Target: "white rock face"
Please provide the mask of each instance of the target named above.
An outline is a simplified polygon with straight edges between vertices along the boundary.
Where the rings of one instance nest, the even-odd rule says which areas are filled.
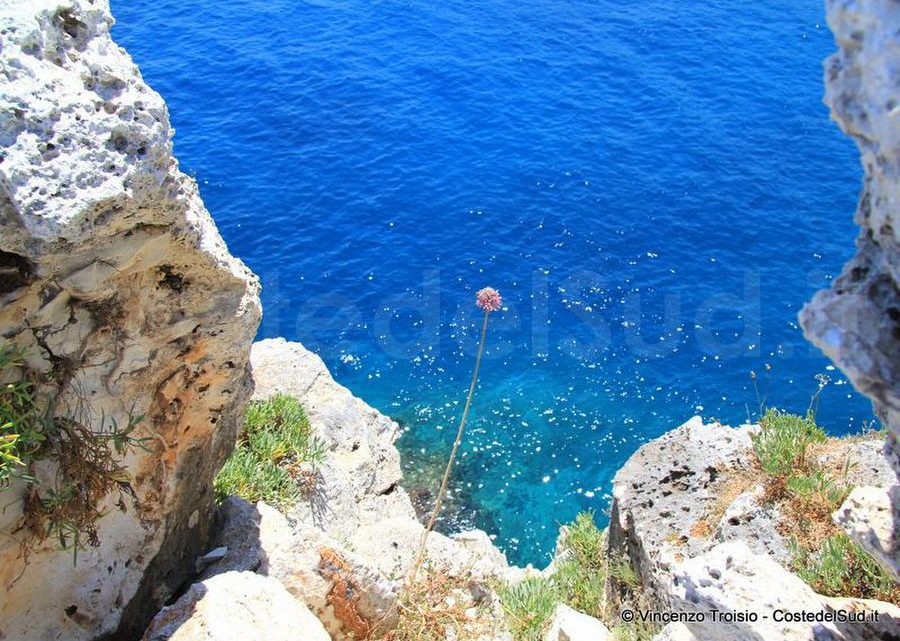
[[[900,488],[896,485],[890,489],[874,487],[858,487],[853,490],[840,508],[833,516],[836,523],[841,526],[865,549],[881,560],[896,558],[898,543],[896,538],[898,531],[893,520],[892,503],[896,503],[900,499],[897,495]],[[891,491],[895,497],[892,502]]]
[[[606,641],[612,638],[610,632],[603,623],[596,619],[573,609],[565,605],[559,604],[556,609],[550,628],[545,636],[543,641]]]
[[[885,452],[896,473],[900,476],[900,218],[900,48],[897,44],[900,27],[900,4],[893,0],[827,0],[828,21],[840,49],[826,61],[826,103],[830,106],[833,119],[858,144],[865,176],[855,219],[860,228],[856,254],[829,290],[819,292],[799,316],[805,335],[840,367],[857,389],[871,398],[884,425],[890,428]],[[868,537],[859,541],[900,579],[900,549],[868,547]],[[893,541],[900,539],[900,500],[893,505]]]
[[[788,539],[783,535],[778,509],[763,502],[750,435],[756,426],[732,428],[718,424],[705,424],[697,416],[680,427],[641,447],[615,476],[607,555],[612,562],[627,561],[639,576],[644,603],[632,603],[633,596],[616,579],[607,580],[607,603],[614,617],[624,609],[642,608],[660,612],[701,612],[708,617],[702,624],[687,623],[687,633],[697,638],[736,641],[891,638],[865,635],[900,632],[892,618],[898,610],[886,603],[831,599],[818,595],[789,569]],[[870,439],[830,441],[817,461],[841,469],[849,459],[848,483],[875,482],[883,488],[875,493],[886,503],[887,489],[895,477]],[[823,627],[811,622],[786,622],[782,626],[771,618],[777,608],[793,611],[861,610],[882,612],[882,628],[848,623]],[[730,623],[711,620],[710,611],[757,613],[761,620]],[[659,639],[683,638],[686,630],[676,625]],[[857,525],[884,533],[884,519]],[[850,497],[868,494],[857,489]]]
[[[194,585],[174,604],[163,609],[146,632],[142,641],[331,641],[322,625],[308,609],[288,593],[279,581],[250,572],[228,572]]]
[[[715,423],[705,424],[700,417],[694,417],[682,426],[641,447],[615,475],[613,490],[614,495],[608,538],[608,554],[611,559],[629,559],[646,591],[663,602],[671,577],[672,567],[678,557],[689,557],[702,553],[716,543],[711,538],[694,536],[691,529],[705,517],[719,500],[721,478],[752,465],[751,441],[748,428],[735,429]],[[621,604],[615,589],[607,591],[612,610],[617,611]],[[773,544],[764,537],[755,537],[760,548]],[[746,520],[742,526],[745,531],[754,525]],[[764,530],[768,532],[770,527],[765,523]]]
[[[358,638],[370,630],[391,625],[396,597],[411,567],[423,529],[403,488],[399,455],[393,444],[399,433],[398,426],[334,381],[321,359],[299,344],[273,338],[253,344],[252,359],[256,399],[282,392],[295,397],[305,406],[314,432],[329,448],[310,495],[285,516],[262,502],[254,506],[234,497],[225,502],[218,515],[220,526],[211,546],[227,546],[227,556],[207,569],[205,577],[229,570],[251,570],[279,579],[295,597],[308,605],[335,639]],[[482,531],[471,531],[448,537],[435,532],[428,538],[427,561],[455,575],[469,575],[477,598],[486,598],[485,579],[492,577],[517,579],[522,571],[508,566],[505,557]]]
[[[54,403],[56,415],[98,430],[103,416],[123,424],[130,413],[144,416],[134,436],[147,439],[148,452],[133,450],[124,459],[139,506],[118,511],[114,495],[104,501],[97,546],[79,552],[77,564],[51,540],[38,547],[25,565],[20,555],[23,483],[0,490],[0,500],[6,507],[0,520],[0,639],[92,639],[104,634],[135,637],[192,570],[193,560],[204,548],[212,506],[211,479],[232,445],[252,383],[248,370],[249,346],[260,318],[255,277],[229,254],[201,200],[195,182],[180,172],[172,153],[172,131],[163,99],[145,84],[132,60],[110,37],[111,18],[106,0],[5,0],[0,7],[0,336],[25,350],[29,368],[37,377],[42,398]],[[55,486],[53,465],[37,468],[41,492]]]
[[[707,553],[680,564],[675,571],[670,603],[674,610],[702,614],[705,620],[687,623],[687,627],[697,638],[736,641],[766,641],[772,639],[787,641],[857,641],[898,638],[900,634],[900,608],[883,602],[842,599],[828,599],[817,594],[798,577],[787,571],[768,556],[755,554],[741,542],[730,542],[718,545]],[[823,615],[836,611],[862,611],[879,613],[878,622],[865,621],[828,622]],[[789,620],[788,614],[795,616],[822,616],[822,621]],[[716,620],[713,611],[735,617],[731,620]],[[748,616],[755,612],[758,618],[754,620]]]

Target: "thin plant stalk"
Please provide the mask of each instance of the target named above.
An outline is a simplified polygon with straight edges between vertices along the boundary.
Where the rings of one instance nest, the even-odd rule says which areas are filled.
[[[433,512],[425,529],[422,534],[416,558],[406,583],[411,584],[415,579],[424,558],[428,536],[433,529],[440,512],[446,494],[449,481],[457,452],[463,437],[464,430],[476,386],[485,343],[486,332],[491,309],[487,308],[484,313],[478,350],[472,379],[456,437],[445,469]]]

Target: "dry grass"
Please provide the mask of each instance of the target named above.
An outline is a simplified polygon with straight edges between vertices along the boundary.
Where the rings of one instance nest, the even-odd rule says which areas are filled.
[[[419,578],[407,586],[399,599],[397,607],[398,621],[397,626],[382,637],[383,641],[444,641],[451,636],[458,641],[474,641],[480,639],[491,639],[497,636],[497,623],[490,611],[489,604],[477,602],[472,593],[473,578],[469,574],[454,575],[445,569],[430,567],[419,573]]]
[[[718,524],[728,508],[738,497],[764,481],[765,475],[760,467],[755,464],[748,468],[734,468],[723,474],[710,490],[716,497],[715,501],[702,518],[695,522],[689,530],[688,534],[694,538],[708,538],[713,535]]]
[[[778,529],[785,537],[796,539],[799,544],[809,549],[817,550],[825,539],[840,532],[839,528],[833,522],[831,515],[838,507],[822,495],[817,493],[806,497],[786,493],[783,499],[778,502],[782,517]]]
[[[18,529],[28,533],[22,544],[23,555],[26,559],[34,549],[48,539],[54,538],[62,549],[72,549],[76,563],[78,550],[87,546],[96,547],[100,545],[97,523],[104,515],[103,503],[108,494],[117,493],[116,508],[123,512],[127,511],[127,504],[131,503],[140,516],[140,506],[131,484],[132,478],[120,460],[130,451],[137,448],[147,451],[146,438],[137,438],[132,435],[144,416],[134,416],[133,409],[124,428],[102,414],[99,427],[95,430],[71,418],[57,417],[48,428],[45,441],[35,457],[54,461],[56,465],[55,477],[52,483],[41,485],[29,485],[25,494],[23,515]],[[86,416],[90,413],[85,408],[80,414]]]

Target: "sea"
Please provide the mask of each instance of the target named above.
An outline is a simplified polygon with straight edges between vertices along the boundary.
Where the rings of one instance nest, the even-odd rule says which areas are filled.
[[[193,176],[230,249],[260,275],[264,315],[258,338],[285,336],[319,353],[339,382],[402,425],[399,446],[409,489],[423,511],[432,499],[460,418],[473,368],[481,317],[473,296],[484,285],[499,289],[504,307],[490,317],[479,381],[441,529],[483,528],[516,564],[549,562],[559,526],[586,509],[604,526],[615,472],[639,446],[696,415],[734,425],[754,420],[765,406],[803,413],[813,406],[819,422],[835,436],[871,428],[873,409],[802,335],[796,315],[817,290],[828,285],[855,250],[853,217],[862,175],[856,147],[839,131],[823,101],[823,60],[836,49],[820,0],[713,3],[694,0],[219,0],[112,0],[115,39],[131,53],[146,79],[168,102],[181,169]]]

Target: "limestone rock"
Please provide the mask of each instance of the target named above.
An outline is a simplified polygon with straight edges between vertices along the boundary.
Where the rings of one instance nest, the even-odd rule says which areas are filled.
[[[718,542],[723,542],[736,540],[745,542],[753,549],[767,554],[786,567],[791,561],[788,542],[779,530],[779,509],[774,506],[761,504],[762,487],[758,486],[752,490],[742,493],[726,508],[714,531],[712,539]]]
[[[642,603],[635,603],[629,589],[611,576],[607,586],[607,605],[614,615],[628,607],[664,611],[679,610],[686,603],[736,611],[766,612],[777,603],[753,600],[765,598],[772,585],[779,585],[777,597],[821,609],[826,601],[790,572],[791,558],[778,507],[764,502],[764,474],[756,464],[750,435],[758,426],[746,426],[736,429],[695,419],[645,445],[617,472],[613,486],[613,500],[606,552],[611,562],[627,562],[640,578]],[[811,450],[818,464],[846,475],[851,486],[863,481],[881,483],[882,489],[856,489],[847,501],[854,505],[882,503],[881,520],[855,521],[853,525],[860,533],[871,532],[872,545],[890,545],[890,524],[887,495],[893,474],[879,457],[877,437],[833,438]],[[713,628],[691,630],[699,639],[780,638],[771,627],[762,637],[746,636],[745,624],[714,635]],[[708,592],[715,581],[701,573],[711,566],[714,572],[721,573],[720,565],[733,570],[729,585],[720,588],[729,595]],[[809,625],[796,628],[806,635]],[[857,518],[851,509],[846,519]],[[729,557],[724,551],[739,550]],[[686,593],[687,580],[693,588]]]
[[[211,479],[231,448],[252,383],[248,370],[249,346],[260,318],[256,278],[228,252],[200,198],[196,183],[180,171],[172,153],[172,132],[164,100],[146,84],[129,56],[110,38],[111,18],[107,0],[8,0],[0,6],[0,335],[25,350],[29,368],[41,379],[40,394],[54,403],[57,415],[96,431],[103,419],[124,425],[129,414],[144,416],[133,436],[147,439],[148,453],[136,448],[124,458],[139,505],[120,512],[112,495],[103,504],[97,546],[81,551],[73,569],[71,552],[60,552],[55,541],[46,541],[24,564],[19,552],[24,531],[13,532],[22,513],[23,483],[1,490],[5,509],[0,522],[0,637],[11,639],[92,639],[104,634],[134,637],[193,570],[194,560],[206,550],[207,527],[212,513]],[[54,466],[42,464],[37,471],[45,487],[54,487]]]
[[[254,506],[233,496],[221,506],[211,547],[228,547],[226,557],[205,569],[204,578],[228,570],[249,570],[277,578],[290,593],[307,604],[335,639],[358,637],[391,624],[397,595],[410,570],[423,531],[408,496],[401,485],[402,475],[394,442],[399,432],[396,424],[354,396],[332,378],[321,359],[299,344],[272,338],[254,344],[251,357],[256,385],[255,397],[262,399],[281,392],[295,397],[306,407],[314,434],[327,445],[327,452],[309,495],[285,515],[261,502]],[[489,578],[519,576],[484,532],[472,531],[449,537],[434,532],[428,539],[427,562],[453,575],[470,577],[472,592],[483,592]]]
[[[606,641],[612,637],[610,632],[603,623],[596,619],[560,603],[557,607],[549,629],[543,641]]]
[[[672,565],[680,558],[695,556],[714,544],[710,536],[715,523],[703,525],[720,500],[720,478],[753,465],[749,428],[735,429],[717,424],[704,424],[700,417],[694,417],[682,426],[641,447],[615,475],[613,490],[613,500],[607,542],[609,559],[625,559],[631,564],[647,594],[662,599],[667,589]],[[614,588],[607,591],[612,611],[617,611],[622,605]],[[700,525],[707,529],[698,532]]]
[[[898,493],[899,487],[895,485],[890,489],[871,487],[859,487],[854,489],[834,516],[835,522],[842,527],[867,551],[878,559],[897,559],[900,554],[898,550],[897,530],[892,515],[892,492],[894,505],[900,500]]]
[[[496,572],[508,566],[506,555],[494,545],[487,533],[481,530],[470,530],[453,534],[449,537],[455,542],[471,553],[472,557],[484,564],[486,568],[485,574]]]
[[[174,604],[165,608],[156,616],[143,637],[143,641],[331,641],[322,625],[303,603],[293,598],[277,580],[249,572],[228,572],[195,584]]]
[[[811,449],[815,462],[819,467],[835,469],[845,468],[855,485],[866,486],[889,487],[895,484],[895,475],[884,455],[884,440],[872,434],[841,439],[840,443],[843,447],[815,446]]]
[[[900,633],[900,608],[886,603],[843,599],[829,599],[818,595],[797,576],[787,571],[768,556],[755,554],[742,542],[722,543],[705,554],[683,562],[675,569],[669,604],[675,610],[703,615],[703,620],[688,622],[687,626],[697,638],[713,638],[731,641],[763,641],[771,639],[786,641],[856,641],[897,638]],[[878,622],[868,621],[829,622],[823,618],[830,612],[852,610],[879,611]],[[805,616],[815,617],[813,621],[789,620],[789,616]],[[721,613],[733,618],[729,620],[716,619]]]
[[[701,641],[690,630],[684,623],[677,622],[666,625],[658,634],[654,636],[652,641]]]
[[[872,399],[877,413],[889,431],[885,453],[900,479],[900,219],[900,50],[897,46],[897,33],[900,28],[900,4],[892,0],[827,0],[828,20],[839,49],[825,62],[826,103],[830,106],[833,119],[858,145],[865,174],[855,219],[860,228],[856,256],[846,265],[829,290],[820,291],[799,315],[805,335],[837,364],[858,390]],[[896,546],[878,559],[900,579],[900,560]],[[892,510],[893,540],[900,538],[900,502],[895,500]]]

